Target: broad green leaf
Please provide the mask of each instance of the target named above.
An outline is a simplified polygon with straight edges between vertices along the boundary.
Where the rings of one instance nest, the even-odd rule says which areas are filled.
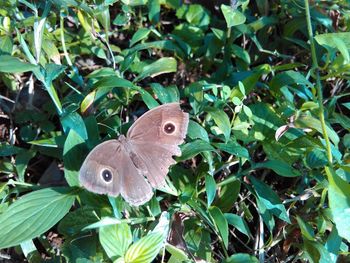
[[[257,195],[257,197],[265,206],[270,212],[271,213],[282,220],[287,221],[285,222],[290,223],[290,220],[286,210],[279,197],[278,196],[268,185],[261,181],[251,176],[252,177],[249,177],[251,181],[254,186],[254,189]]]
[[[150,21],[154,24],[158,23],[159,22],[160,12],[161,11],[160,0],[149,0],[148,3],[149,12],[148,15]]]
[[[70,186],[79,186],[78,173],[80,169],[81,163],[82,165],[85,149],[85,142],[80,135],[76,133],[72,128],[68,134],[67,138],[64,145],[63,156],[65,178]]]
[[[162,247],[164,246],[166,237],[167,237],[169,229],[169,216],[167,212],[163,212],[160,217],[159,223],[156,226],[153,231],[142,238],[135,243],[131,245],[127,251],[124,258],[125,263],[149,263],[153,261],[159,252]]]
[[[216,124],[224,135],[226,143],[229,140],[231,132],[231,124],[229,118],[226,113],[222,110],[215,108],[211,107],[207,107],[206,110],[211,116]]]
[[[16,162],[16,170],[20,181],[23,182],[24,182],[24,177],[27,166],[29,162],[36,154],[36,151],[26,150],[18,153],[18,154],[16,157],[15,164]]]
[[[134,79],[134,83],[135,82],[139,81],[147,77],[153,77],[166,73],[176,72],[177,68],[177,62],[174,58],[170,57],[163,57],[152,63],[144,67],[141,73]]]
[[[68,188],[48,188],[32,192],[23,196],[12,204],[4,213],[0,215],[0,248],[6,248],[15,246],[27,240],[32,239],[44,233],[52,227],[68,213],[75,199],[76,189]]]
[[[235,214],[229,213],[225,213],[224,215],[228,223],[229,224],[233,226],[242,233],[246,235],[249,238],[251,235],[251,233],[247,224],[243,218],[244,217],[239,216]]]
[[[238,253],[231,256],[223,261],[225,263],[257,263],[260,261],[257,258],[248,254],[240,253]]]
[[[130,46],[132,46],[136,43],[146,38],[147,38],[147,37],[151,31],[150,29],[146,28],[139,28],[132,37],[131,41],[130,42]]]
[[[227,250],[228,244],[228,233],[229,235],[228,228],[228,223],[224,215],[219,208],[212,206],[214,207],[209,208],[209,213],[213,220],[213,222],[215,225],[217,229],[226,248]]]
[[[200,26],[207,26],[210,22],[210,16],[209,16],[207,11],[206,10],[202,5],[194,4],[192,5],[183,5],[184,8],[185,6],[184,14],[186,19],[190,24]],[[177,14],[178,16],[178,11]]]
[[[303,238],[307,239],[312,241],[315,240],[315,235],[311,225],[306,222],[305,222],[298,216],[296,216],[297,221],[301,231]]]
[[[350,226],[349,222],[350,214],[350,187],[349,183],[343,180],[335,174],[333,170],[328,167],[325,168],[329,183],[328,190],[328,194],[329,206],[337,229],[340,236],[344,238],[350,242]]]
[[[180,161],[189,159],[193,157],[202,152],[209,151],[215,151],[215,150],[208,142],[201,140],[197,140],[186,144],[181,147],[182,155],[178,158],[179,160]]]
[[[322,150],[318,148],[316,148],[309,152],[306,157],[306,161],[307,165],[311,168],[318,168],[323,167],[328,164],[328,160],[325,151]]]
[[[322,134],[322,127],[321,123],[319,119],[315,118],[309,114],[305,113],[298,116],[298,118],[294,121],[296,127],[301,128],[311,128],[316,130],[320,133]],[[336,132],[330,126],[326,124],[326,131],[331,141],[336,145],[338,145],[340,139]]]
[[[245,158],[249,160],[250,158],[248,150],[236,142],[232,140],[231,140],[226,143],[214,143],[213,145],[219,149],[228,153],[234,155],[238,157]]]
[[[279,160],[271,160],[264,162],[260,163],[256,163],[254,166],[254,168],[266,168],[271,169],[278,174],[285,177],[296,177],[301,175],[299,171],[291,167],[291,166],[284,162]]]
[[[36,65],[20,61],[18,58],[10,56],[11,55],[0,55],[0,72],[11,73],[20,73],[24,72],[31,71],[38,69],[39,67]]]
[[[180,98],[180,96],[178,88],[175,86],[163,87],[161,84],[157,83],[151,83],[150,85],[152,89],[158,98],[162,103],[165,103],[178,102]]]
[[[112,225],[101,227],[99,231],[99,238],[102,246],[110,259],[114,259],[115,258],[124,256],[128,248],[132,242],[132,234],[129,225],[125,223],[120,224]]]
[[[61,117],[61,121],[64,132],[67,134],[71,131],[69,130],[74,130],[83,140],[87,140],[87,138],[88,138],[86,129],[85,124],[81,116],[76,112],[72,112]]]
[[[198,123],[191,120],[189,122],[187,134],[188,137],[194,140],[196,139],[200,139],[204,141],[209,142],[209,139],[207,131],[199,124]]]
[[[185,251],[181,250],[181,249],[174,246],[170,244],[166,244],[166,249],[171,255],[171,257],[168,262],[170,263],[171,262],[175,263],[176,262],[182,262],[188,260],[188,257]]]
[[[216,183],[212,175],[206,174],[205,177],[205,185],[207,196],[207,205],[209,208],[215,198],[216,192]]]
[[[122,2],[126,5],[133,6],[146,5],[148,1],[149,0],[122,0]]]
[[[350,42],[349,40],[350,36],[350,32],[340,32],[336,33],[331,33],[319,34],[315,36],[315,40],[321,45],[328,49],[333,48],[339,50],[339,51],[342,55],[347,63],[349,62],[349,46]]]
[[[30,144],[39,146],[56,148],[63,147],[65,139],[65,136],[61,135],[57,135],[57,136],[50,138],[40,139],[33,141],[27,142]]]
[[[53,80],[57,78],[59,75],[63,73],[66,68],[65,66],[54,64],[50,63],[50,64],[45,65],[45,82],[48,87],[51,86]]]
[[[325,245],[325,248],[331,253],[331,257],[332,255],[335,262],[336,261],[337,255],[342,243],[342,239],[339,235],[336,227],[334,226],[333,226],[330,234],[327,239],[327,241]]]
[[[313,262],[326,263],[335,262],[337,261],[332,261],[331,254],[328,252],[323,244],[319,242],[307,240],[304,240],[303,247],[303,249],[304,253],[308,255],[309,262]]]
[[[93,106],[94,99],[95,101],[96,90],[95,90],[91,92],[84,98],[85,99],[81,102],[80,109],[82,113],[84,113],[89,109],[92,104]]]
[[[106,92],[103,96],[109,92],[113,88],[135,88],[135,85],[131,82],[127,80],[116,76],[110,75],[108,76],[102,77],[100,80],[95,83],[94,82],[94,87],[99,89],[100,88],[105,88],[106,90]],[[99,96],[96,95],[98,98],[102,96],[101,95]],[[108,89],[109,87],[109,91]]]
[[[18,147],[11,145],[10,145],[6,143],[0,143],[0,155],[1,157],[14,155],[20,152],[22,149]]]
[[[163,234],[161,233],[151,233],[137,241],[136,243],[132,244],[130,248],[127,251],[124,258],[125,263],[148,263],[152,262],[159,252],[163,245]]]
[[[0,55],[5,53],[6,54],[11,54],[13,49],[13,42],[11,37],[6,35],[0,37]]]
[[[246,19],[245,15],[238,10],[237,9],[235,10],[230,6],[229,6],[222,4],[221,6],[221,10],[224,16],[227,26],[227,28],[231,28],[229,27],[240,25],[245,23]]]
[[[236,180],[228,183],[222,186],[220,190],[217,194],[218,198],[215,200],[214,205],[218,207],[221,211],[226,212],[230,211],[236,201],[241,188],[241,184],[240,180]],[[235,175],[230,175],[233,176]]]

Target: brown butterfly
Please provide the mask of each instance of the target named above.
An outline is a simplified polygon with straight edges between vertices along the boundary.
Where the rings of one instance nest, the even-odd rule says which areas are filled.
[[[111,196],[118,196],[119,194],[130,204],[136,206],[141,205],[150,200],[153,195],[152,187],[155,188],[162,187],[166,184],[165,180],[169,167],[176,162],[172,157],[182,155],[178,145],[184,142],[187,131],[189,119],[188,113],[183,112],[180,107],[179,103],[169,103],[157,107],[149,111],[136,120],[129,130],[126,136],[120,135],[118,139],[104,142],[96,146],[89,154],[86,158],[80,170],[79,179],[82,185],[90,191],[100,194],[107,194]]]

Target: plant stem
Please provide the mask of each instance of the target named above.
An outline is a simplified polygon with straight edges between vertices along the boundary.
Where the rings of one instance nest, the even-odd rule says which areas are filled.
[[[330,166],[332,163],[332,159],[331,144],[326,130],[326,126],[324,114],[323,99],[322,86],[320,78],[318,60],[317,62],[316,48],[315,46],[313,34],[311,22],[310,9],[308,0],[304,0],[306,17],[307,27],[309,38],[311,51],[312,61],[312,67],[315,72],[316,81],[317,97],[318,102],[319,106],[319,118],[321,123],[323,136],[325,140],[327,153],[327,158]]]

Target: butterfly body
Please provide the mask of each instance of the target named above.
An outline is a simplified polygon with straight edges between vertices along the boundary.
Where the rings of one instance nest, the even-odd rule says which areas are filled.
[[[182,143],[187,133],[188,119],[188,114],[182,111],[178,103],[170,103],[155,108],[142,115],[131,127],[128,132],[126,138],[123,134],[116,140],[110,140],[97,145],[86,158],[80,170],[79,177],[81,184],[90,191],[100,194],[107,194],[113,196],[121,195],[129,204],[137,206],[149,201],[153,194],[153,188],[164,186],[165,182],[165,177],[168,172],[169,166],[175,163],[173,156],[179,156],[181,152],[178,145]]]

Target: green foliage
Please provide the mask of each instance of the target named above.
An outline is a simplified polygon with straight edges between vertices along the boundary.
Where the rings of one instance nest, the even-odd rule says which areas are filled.
[[[267,262],[280,261],[339,262],[349,257],[350,230],[348,221],[350,208],[350,117],[349,89],[350,61],[349,48],[350,6],[348,1],[251,1],[247,0],[227,1],[220,5],[215,1],[135,0],[99,0],[21,1],[4,0],[0,8],[0,253],[14,261],[42,262],[41,255],[46,255],[56,262],[162,262],[193,262],[197,259],[213,262]],[[90,150],[101,142],[125,134],[134,120],[147,110],[162,104],[178,101],[191,116],[186,141],[181,147],[182,154],[168,172],[168,187],[157,190],[151,201],[140,207],[131,207],[120,197],[115,198],[93,194],[79,188],[78,172],[84,159]]]

